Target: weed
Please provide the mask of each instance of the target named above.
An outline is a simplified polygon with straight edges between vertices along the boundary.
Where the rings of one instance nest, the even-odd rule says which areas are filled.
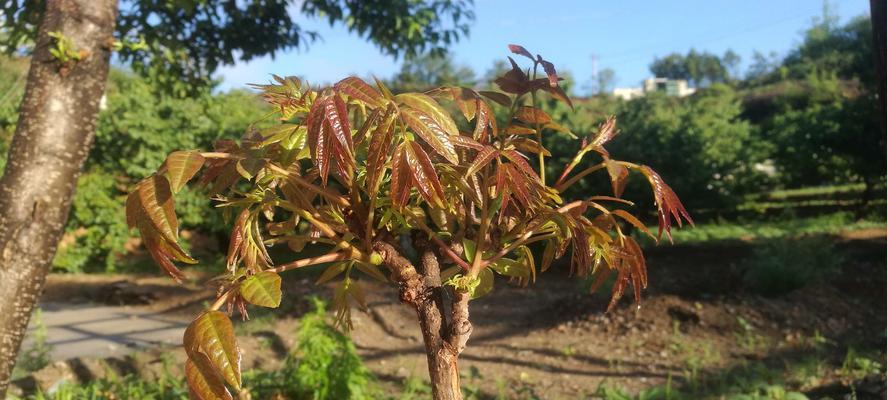
[[[23,349],[18,356],[13,373],[13,379],[17,379],[30,373],[41,369],[47,366],[51,361],[51,356],[52,346],[47,343],[47,329],[42,317],[42,311],[39,307],[34,310],[32,318],[34,328],[31,343],[27,349]]]

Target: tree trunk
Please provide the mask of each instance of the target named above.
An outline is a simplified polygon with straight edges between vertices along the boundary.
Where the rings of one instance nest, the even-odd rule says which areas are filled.
[[[881,137],[880,144],[882,153],[882,157],[887,157],[887,2],[880,0],[870,0],[870,7],[872,23],[873,39],[873,53],[875,74],[877,82],[878,112],[881,131]]]
[[[373,248],[382,255],[383,261],[392,273],[392,280],[399,284],[401,301],[412,306],[416,311],[424,342],[432,390],[433,400],[462,400],[458,364],[458,358],[464,348],[472,329],[468,317],[468,304],[470,297],[467,293],[455,291],[452,305],[452,315],[445,319],[444,290],[441,283],[439,262],[434,252],[425,246],[417,246],[423,249],[421,260],[424,274],[419,274],[410,261],[401,256],[391,244],[383,242],[376,242]]]
[[[117,0],[46,0],[31,63],[17,127],[9,152],[6,170],[0,181],[0,397],[4,397],[21,343],[32,311],[44,285],[46,275],[66,222],[77,180],[93,139],[100,102],[105,90],[117,10]],[[48,35],[52,32],[60,32],[64,38],[69,39],[80,59],[63,64],[49,52],[58,43]]]

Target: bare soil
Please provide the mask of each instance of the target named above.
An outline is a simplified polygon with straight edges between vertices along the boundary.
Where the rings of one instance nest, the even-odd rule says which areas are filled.
[[[887,317],[884,288],[887,281],[887,229],[850,232],[834,239],[846,261],[839,276],[773,299],[750,293],[742,284],[742,259],[750,254],[753,244],[742,242],[688,246],[661,246],[647,250],[650,286],[639,310],[626,298],[612,313],[605,313],[607,296],[587,294],[585,283],[562,272],[567,269],[554,267],[525,289],[500,280],[491,294],[471,303],[471,316],[475,329],[461,360],[463,384],[490,394],[530,392],[542,398],[577,398],[595,392],[602,383],[635,391],[671,380],[675,386],[726,377],[752,363],[788,370],[812,357],[830,367],[818,375],[783,383],[812,395],[842,397],[853,379],[837,373],[849,348],[875,351],[884,366],[887,346]],[[369,310],[354,310],[353,339],[367,366],[392,390],[409,377],[427,377],[424,354],[414,312],[397,301],[396,288],[364,279]],[[213,290],[194,284],[180,286],[160,276],[54,275],[49,278],[43,301],[96,302],[111,304],[133,304],[182,316],[195,316],[214,295]],[[246,354],[244,367],[271,366],[292,347],[297,317],[307,310],[309,295],[329,296],[330,288],[312,286],[312,270],[304,274],[293,274],[285,280],[285,304],[272,321],[258,311],[246,325],[240,339]],[[886,388],[884,375],[866,378]],[[202,281],[208,277],[198,273],[192,278]]]

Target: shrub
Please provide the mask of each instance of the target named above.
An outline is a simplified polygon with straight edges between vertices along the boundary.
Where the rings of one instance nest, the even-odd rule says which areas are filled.
[[[813,281],[824,278],[838,269],[842,260],[829,240],[823,237],[802,237],[798,238],[769,241],[756,248],[753,254],[747,262],[747,268],[744,278],[746,285],[754,291],[767,296],[778,296],[803,287]]]

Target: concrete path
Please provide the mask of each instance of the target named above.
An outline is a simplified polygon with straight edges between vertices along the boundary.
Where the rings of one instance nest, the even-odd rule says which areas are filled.
[[[76,357],[102,358],[126,354],[133,351],[163,344],[177,345],[182,343],[182,335],[189,321],[154,312],[139,309],[135,307],[47,303],[39,305],[42,309],[42,320],[47,329],[47,342],[52,348],[52,360],[63,360]],[[34,336],[35,319],[31,318],[28,335],[22,348],[26,349],[30,348]]]

